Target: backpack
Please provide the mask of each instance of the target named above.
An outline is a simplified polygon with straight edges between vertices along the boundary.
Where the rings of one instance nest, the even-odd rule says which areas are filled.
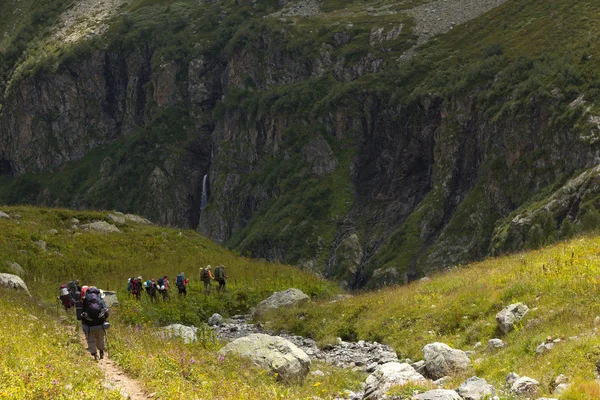
[[[86,312],[88,317],[91,321],[96,321],[102,318],[102,312],[105,307],[100,297],[100,293],[99,289],[95,288],[91,288],[86,292],[85,299],[85,305],[84,312]]]
[[[158,288],[159,287],[160,287],[164,286],[164,280],[163,278],[159,278],[157,281]]]
[[[205,282],[210,280],[210,276],[208,270],[206,268],[202,268],[200,276],[201,280]]]
[[[69,290],[67,286],[67,284],[64,284],[60,286],[60,297],[67,296],[69,295]]]
[[[225,274],[225,270],[224,266],[220,265],[216,267],[215,272],[215,279],[218,280],[224,280],[226,276]]]
[[[176,286],[179,288],[183,288],[185,286],[184,283],[184,275],[182,274],[178,274],[176,280]]]

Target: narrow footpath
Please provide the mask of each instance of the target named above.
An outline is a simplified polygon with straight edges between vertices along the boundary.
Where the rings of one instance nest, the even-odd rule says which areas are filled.
[[[125,398],[133,400],[145,400],[154,396],[146,394],[140,383],[126,375],[106,354],[104,359],[99,361],[98,364],[99,368],[104,372],[106,382],[105,387],[114,390],[120,391],[121,395]]]

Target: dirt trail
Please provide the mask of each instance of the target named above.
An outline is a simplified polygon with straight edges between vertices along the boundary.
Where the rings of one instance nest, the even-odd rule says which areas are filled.
[[[105,356],[104,360],[99,360],[98,364],[99,368],[104,372],[107,386],[114,390],[119,390],[124,397],[133,400],[145,400],[154,396],[148,396],[140,384],[135,380],[129,377],[109,358]]]
[[[151,394],[149,395],[139,382],[128,376],[117,366],[115,362],[110,359],[110,347],[106,348],[109,349],[105,352],[104,359],[98,361],[98,366],[103,372],[105,376],[105,387],[111,390],[119,391],[124,398],[134,400],[144,400],[155,397]],[[83,346],[87,349],[87,342],[84,334],[80,331],[80,340]]]

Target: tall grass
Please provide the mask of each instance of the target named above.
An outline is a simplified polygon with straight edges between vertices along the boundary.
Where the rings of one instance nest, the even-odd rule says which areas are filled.
[[[506,348],[496,353],[478,352],[473,372],[490,380],[502,388],[507,372],[512,371],[538,379],[546,391],[550,391],[550,384],[559,373],[580,381],[580,385],[592,387],[596,366],[600,359],[600,341],[594,325],[595,316],[600,315],[599,289],[600,279],[600,238],[593,236],[580,238],[543,249],[454,268],[450,271],[404,287],[393,287],[357,295],[342,302],[322,302],[268,316],[267,326],[292,330],[298,333],[314,337],[322,343],[333,342],[337,336],[349,339],[377,340],[393,346],[400,356],[417,360],[422,358],[422,349],[425,344],[433,342],[445,342],[460,349],[471,350],[478,341],[486,344],[489,339],[500,337],[509,344]],[[496,327],[495,314],[506,306],[516,302],[524,302],[532,310],[513,332],[505,335]],[[562,339],[552,350],[542,355],[536,355],[536,348],[549,336]],[[456,384],[466,376],[456,378]]]

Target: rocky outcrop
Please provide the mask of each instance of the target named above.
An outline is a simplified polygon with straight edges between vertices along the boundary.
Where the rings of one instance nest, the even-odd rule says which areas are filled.
[[[272,293],[274,294],[257,304],[255,311],[254,316],[258,318],[265,314],[266,312],[275,310],[286,307],[298,306],[310,301],[310,297],[305,294],[299,289],[291,288],[284,291]]]
[[[426,345],[423,349],[423,353],[425,362],[426,374],[433,379],[438,379],[448,375],[450,376],[467,371],[471,366],[471,361],[465,353],[464,351],[453,349],[449,346],[443,343],[434,343]]]
[[[488,399],[492,397],[496,394],[495,388],[491,385],[487,383],[485,379],[476,377],[472,377],[460,385],[457,391],[461,398],[465,400],[481,400]]]
[[[208,319],[207,324],[210,326],[218,326],[223,324],[224,320],[224,319],[220,314],[216,313],[215,313]]]
[[[20,277],[15,275],[4,273],[0,273],[0,287],[17,290],[18,291],[23,291],[31,296],[25,283]]]
[[[181,338],[185,343],[189,343],[197,341],[197,333],[198,329],[193,326],[187,326],[180,324],[173,324],[165,327],[159,332],[160,336],[165,337],[174,337]]]
[[[10,216],[7,214],[1,211],[0,212],[0,219],[10,219]]]
[[[531,396],[535,395],[539,393],[539,382],[531,378],[527,377],[520,377],[513,383],[510,390],[513,393],[520,396]]]
[[[395,362],[391,362],[382,365],[377,368],[375,372],[368,376],[365,382],[365,387],[363,400],[369,400],[382,399],[392,386],[403,385],[409,383],[416,383],[425,381],[425,378],[414,370],[409,364]]]
[[[117,297],[117,293],[113,291],[103,291],[104,297],[103,299],[105,303],[108,308],[114,307],[119,305],[119,302]]]
[[[508,333],[514,329],[515,324],[521,321],[529,311],[529,308],[524,304],[520,303],[516,303],[508,306],[500,312],[496,314],[496,320],[501,331],[505,333]]]
[[[305,353],[292,343],[280,337],[273,336],[262,334],[253,334],[248,336],[237,339],[231,342],[221,349],[219,353],[225,355],[232,353],[248,358],[260,367],[277,374],[277,379],[287,383],[302,382],[308,373],[311,363],[310,359]]]
[[[82,230],[85,231],[101,233],[109,234],[110,233],[120,233],[121,231],[114,225],[108,223],[104,221],[97,221],[87,224],[82,224],[81,227]]]
[[[441,389],[431,390],[414,396],[414,400],[462,400],[459,394],[453,390]]]

